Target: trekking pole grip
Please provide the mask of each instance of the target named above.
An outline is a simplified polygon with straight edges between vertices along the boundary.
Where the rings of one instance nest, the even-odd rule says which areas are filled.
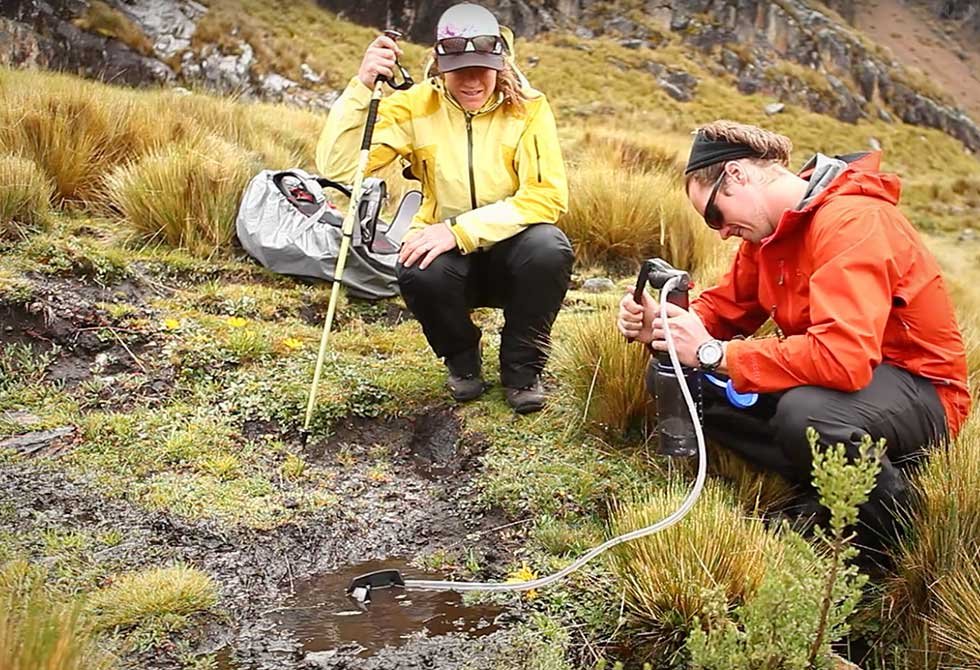
[[[368,114],[365,129],[362,140],[361,151],[370,150],[373,137],[374,128],[377,118],[380,99],[376,94],[372,99],[369,105]],[[375,85],[375,91],[379,90],[381,86],[380,76]]]

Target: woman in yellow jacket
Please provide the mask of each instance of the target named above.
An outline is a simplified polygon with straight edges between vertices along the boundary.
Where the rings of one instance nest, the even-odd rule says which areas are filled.
[[[520,414],[542,409],[545,399],[539,378],[546,361],[551,328],[567,289],[573,258],[570,242],[554,224],[567,207],[567,183],[554,117],[545,96],[520,79],[509,62],[510,47],[494,16],[482,6],[466,3],[450,7],[439,19],[434,56],[436,75],[406,91],[395,92],[381,101],[368,168],[369,174],[400,158],[421,183],[424,200],[399,253],[398,282],[406,304],[421,324],[430,346],[448,367],[448,386],[456,401],[477,399],[487,387],[481,377],[480,330],[471,322],[470,309],[480,306],[503,307],[505,319],[500,348],[501,379],[509,403]],[[383,34],[368,47],[359,71],[332,108],[317,148],[317,167],[325,177],[340,181],[352,180],[373,83],[378,75],[391,77],[400,48]]]

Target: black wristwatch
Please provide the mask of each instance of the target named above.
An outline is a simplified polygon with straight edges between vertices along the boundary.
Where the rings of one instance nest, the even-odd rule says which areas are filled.
[[[715,371],[719,366],[724,356],[724,350],[722,342],[716,339],[709,339],[700,345],[697,350],[696,355],[700,369],[706,371]]]

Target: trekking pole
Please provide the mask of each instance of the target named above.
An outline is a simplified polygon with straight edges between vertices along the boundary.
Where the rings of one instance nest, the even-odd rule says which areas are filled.
[[[326,353],[329,336],[341,288],[341,281],[356,221],[364,176],[367,168],[375,125],[384,83],[388,83],[397,90],[407,89],[414,83],[406,70],[395,61],[402,77],[401,83],[389,82],[384,75],[378,75],[375,80],[362,140],[360,155],[353,182],[348,210],[342,226],[342,238],[335,269],[330,298],[326,315],[313,379],[308,399],[304,424],[304,431],[308,431],[312,418],[318,386]],[[394,40],[400,39],[401,34],[398,30],[385,30],[385,35]]]

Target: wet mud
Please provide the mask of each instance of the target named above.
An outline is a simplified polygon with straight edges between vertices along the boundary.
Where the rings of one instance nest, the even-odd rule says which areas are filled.
[[[223,668],[341,668],[462,667],[452,658],[481,658],[485,647],[503,644],[507,618],[497,611],[456,612],[453,594],[430,594],[394,604],[402,613],[397,634],[381,621],[391,617],[362,613],[358,621],[342,622],[330,636],[314,632],[331,619],[320,609],[301,609],[332,598],[324,607],[333,612],[346,597],[336,586],[349,581],[351,571],[362,571],[361,562],[375,560],[374,565],[390,565],[390,557],[413,557],[465,544],[477,551],[486,577],[499,578],[517,541],[499,542],[493,529],[507,523],[502,515],[481,510],[474,502],[470,482],[480,444],[461,435],[455,415],[445,408],[421,416],[386,420],[352,419],[341,423],[333,436],[309,447],[305,459],[326,464],[340,456],[347,464],[335,491],[341,502],[267,532],[203,521],[189,521],[164,512],[150,512],[124,499],[104,497],[93,483],[74,480],[59,470],[57,459],[0,465],[0,532],[44,531],[122,534],[120,543],[85,556],[85,562],[104,575],[182,561],[208,572],[221,590],[218,610],[200,617],[192,631],[182,634],[196,654],[216,654]],[[159,650],[126,661],[126,668],[180,668],[176,659]],[[385,480],[372,476],[369,453],[376,459],[380,448],[386,449],[390,466]],[[31,547],[33,561],[49,560],[42,547]],[[469,637],[477,631],[500,642],[480,642]],[[433,647],[435,636],[446,636],[446,640]],[[445,665],[424,660],[437,655]],[[410,570],[402,560],[394,565]]]
[[[445,557],[466,553],[477,573],[446,560],[439,574],[455,578],[500,579],[522,540],[505,516],[479,506],[473,482],[485,444],[481,437],[465,434],[451,408],[435,407],[418,415],[390,418],[351,418],[337,422],[329,436],[304,444],[298,433],[273,422],[248,421],[241,429],[244,439],[276,434],[312,466],[331,471],[335,504],[296,514],[289,523],[266,531],[208,521],[195,521],[144,508],[125,495],[110,497],[101,492],[94,474],[69,476],[58,459],[80,437],[71,425],[52,437],[30,429],[30,413],[6,412],[4,417],[19,426],[13,447],[23,458],[0,462],[0,533],[24,540],[19,549],[37,563],[55,565],[59,561],[40,539],[47,533],[118,537],[110,546],[92,540],[75,559],[96,580],[110,580],[114,574],[182,561],[211,575],[219,591],[219,606],[195,618],[192,628],[173,635],[170,643],[122,661],[122,667],[156,670],[185,667],[187,647],[193,655],[215,655],[221,668],[277,669],[306,668],[487,668],[492,655],[505,652],[512,615],[498,610],[461,608],[454,593],[412,595],[336,621],[342,590],[336,589],[367,561],[394,565],[415,575],[427,574],[405,563],[441,552]],[[20,303],[0,303],[0,346],[26,345],[51,357],[44,379],[85,399],[82,409],[126,411],[139,405],[166,402],[175,372],[159,357],[153,330],[127,332],[103,304],[121,301],[136,307],[141,318],[156,319],[148,301],[169,290],[148,278],[105,288],[72,278],[32,277],[32,293]],[[399,307],[365,313],[364,318],[396,322],[405,317]]]

